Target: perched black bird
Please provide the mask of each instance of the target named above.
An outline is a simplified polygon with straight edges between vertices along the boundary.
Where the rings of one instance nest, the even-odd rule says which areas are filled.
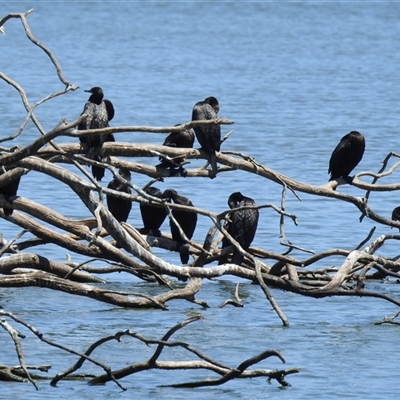
[[[193,213],[186,211],[177,210],[173,210],[172,214],[178,223],[184,233],[189,240],[192,238],[197,222],[197,213]],[[181,236],[178,228],[171,218],[170,222],[170,226],[172,238],[177,242],[177,250],[179,250],[180,255],[180,259],[183,264],[187,264],[189,260],[189,244],[184,241]],[[176,204],[184,205],[193,207],[193,203],[187,198],[179,195],[174,189],[168,189],[164,191],[163,196],[171,202],[172,200]]]
[[[163,144],[165,146],[183,148],[192,148],[194,143],[194,134],[192,130],[190,129],[181,129],[183,130],[171,132],[166,138]]]
[[[88,100],[85,104],[82,114],[84,113],[89,116],[78,126],[78,130],[98,129],[108,127],[111,120],[113,119],[115,112],[113,105],[110,100],[103,99],[104,96],[103,91],[100,87],[94,87],[89,90],[85,90],[85,92],[90,92],[91,94]],[[106,135],[88,136],[80,138],[80,142],[87,145],[86,157],[100,162],[103,160],[96,153],[100,150],[103,143],[106,142],[115,141],[114,137],[111,133]],[[99,181],[104,177],[104,168],[95,166],[92,166],[92,172],[94,177]]]
[[[361,160],[365,149],[365,139],[363,135],[356,131],[352,131],[343,137],[332,153],[329,163],[329,168],[327,172],[331,174],[329,181],[342,177],[349,183],[351,183],[352,179],[349,175],[352,170],[356,167]]]
[[[156,236],[161,236],[160,228],[165,219],[167,215],[167,209],[163,208],[141,203],[140,206],[140,211],[144,227],[139,230],[141,234]],[[163,193],[157,188],[153,187],[149,187],[144,191],[149,195],[160,199],[164,199]]]
[[[229,221],[225,224],[225,228],[230,235],[237,241],[244,250],[248,249],[254,238],[257,228],[259,216],[259,212],[258,209],[243,209],[234,211],[229,214]],[[228,199],[228,205],[233,210],[239,207],[248,206],[254,206],[256,205],[254,200],[248,197],[243,196],[240,192],[233,192]],[[235,247],[233,254],[231,263],[238,265],[241,265],[243,261],[243,256]],[[232,244],[225,236],[222,242],[222,249]],[[227,257],[219,259],[219,264],[223,264],[227,262]]]
[[[0,194],[3,195],[8,202],[11,203],[11,197],[16,196],[20,181],[20,177],[1,187],[0,188]],[[8,215],[8,216],[12,215],[13,211],[13,208],[5,207],[3,209],[4,214]],[[3,171],[6,171],[4,170],[6,169],[2,168]],[[2,174],[6,172],[0,173]]]
[[[163,144],[165,146],[171,147],[186,148],[192,148],[194,143],[194,132],[190,129],[181,129],[183,130],[171,132],[166,138]],[[179,157],[172,159],[166,159],[160,156],[160,161],[163,161],[156,167],[166,168],[170,168],[170,176],[174,176],[178,175],[186,176],[187,174],[186,170],[184,169],[182,165],[185,161],[184,157]]]
[[[393,209],[391,219],[395,221],[400,221],[400,207],[397,207]]]
[[[111,195],[107,195],[106,199],[108,208],[112,215],[120,222],[126,222],[128,218],[133,203],[129,200],[122,199]],[[108,188],[111,189],[129,194],[131,194],[131,190],[129,184],[123,183],[115,177],[108,185]],[[124,179],[130,183],[131,177],[130,170],[123,168],[119,168],[119,175]]]
[[[395,208],[394,208],[392,212],[391,219],[394,221],[400,221],[400,206],[399,206]],[[400,227],[399,230],[400,232]]]
[[[211,124],[209,125],[200,125],[193,127],[196,137],[202,148],[205,151],[210,154],[210,162],[212,170],[211,177],[214,178],[217,172],[217,165],[215,152],[220,150],[221,133],[219,124]],[[217,114],[219,110],[219,105],[218,100],[214,97],[208,97],[203,101],[197,102],[193,108],[192,113],[192,121],[203,120],[211,120],[217,118]]]
[[[211,96],[209,97],[208,97],[203,101],[205,102],[211,105],[211,106],[214,110],[217,115],[220,109],[218,100],[215,97]]]

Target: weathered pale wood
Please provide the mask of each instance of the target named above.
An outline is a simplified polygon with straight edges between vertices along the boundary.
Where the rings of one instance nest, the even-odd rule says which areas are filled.
[[[96,181],[87,170],[86,164],[108,168],[115,176],[119,167],[157,179],[169,177],[169,170],[157,166],[159,156],[185,157],[187,177],[210,178],[212,173],[206,166],[191,167],[190,160],[201,159],[208,160],[208,154],[197,148],[184,149],[145,143],[135,143],[135,132],[159,134],[161,144],[164,138],[161,134],[192,127],[199,124],[232,125],[231,119],[221,118],[211,121],[188,121],[176,126],[123,126],[81,131],[75,128],[87,115],[76,116],[75,120],[69,123],[61,116],[58,124],[47,133],[35,113],[36,106],[78,88],[66,79],[57,60],[49,49],[32,35],[26,18],[32,10],[19,14],[9,14],[0,20],[0,29],[11,18],[19,18],[28,39],[45,53],[54,67],[62,88],[31,104],[23,88],[0,70],[0,78],[19,92],[26,115],[15,132],[4,132],[0,142],[15,140],[31,120],[39,136],[24,148],[17,145],[1,149],[0,158],[1,173],[0,188],[33,170],[43,174],[43,179],[56,180],[75,193],[77,204],[87,211],[87,219],[74,220],[18,194],[9,200],[0,194],[0,209],[6,206],[15,208],[10,217],[0,211],[0,217],[23,229],[13,239],[1,237],[0,260],[0,287],[36,287],[52,289],[125,308],[154,308],[165,310],[171,300],[182,299],[205,308],[209,306],[202,291],[203,280],[229,276],[237,277],[259,285],[284,325],[290,324],[268,287],[317,298],[332,296],[359,296],[379,298],[400,306],[400,300],[382,293],[367,290],[368,279],[389,276],[400,279],[398,260],[375,254],[378,249],[382,250],[387,242],[400,240],[399,234],[388,234],[373,238],[373,231],[354,250],[332,248],[306,258],[294,257],[289,254],[293,249],[308,253],[313,252],[285,239],[284,223],[287,219],[297,225],[297,216],[286,211],[285,198],[288,189],[297,199],[303,193],[353,204],[361,213],[360,220],[367,217],[381,225],[400,228],[400,222],[389,219],[375,211],[368,202],[370,193],[400,191],[400,183],[381,184],[377,181],[394,173],[400,167],[400,160],[388,167],[391,157],[400,157],[397,153],[391,152],[377,173],[365,171],[354,176],[352,185],[360,190],[359,197],[340,192],[340,186],[347,183],[341,178],[319,186],[296,180],[264,165],[249,155],[229,150],[228,132],[222,140],[222,150],[216,154],[219,175],[229,171],[242,170],[276,184],[281,193],[281,205],[263,204],[256,208],[270,208],[279,215],[279,239],[288,251],[281,254],[262,248],[251,247],[245,252],[223,227],[230,209],[217,214],[209,210],[167,203],[146,194],[142,189],[131,184],[132,194],[116,192]],[[202,368],[220,374],[221,378],[171,385],[177,387],[194,387],[223,384],[231,379],[263,376],[275,379],[285,386],[284,376],[298,371],[297,367],[284,370],[247,370],[250,366],[272,355],[284,360],[277,350],[266,350],[244,361],[234,368],[224,366],[205,356],[186,343],[168,341],[172,334],[199,317],[185,320],[171,328],[160,340],[151,340],[131,331],[119,332],[112,337],[118,340],[124,334],[157,346],[152,358],[115,371],[89,356],[91,351],[110,338],[103,338],[93,344],[84,354],[51,341],[30,325],[5,310],[0,310],[0,326],[12,335],[21,366],[0,366],[0,379],[20,380],[21,375],[37,386],[24,361],[17,330],[3,318],[10,318],[23,325],[47,344],[79,356],[77,364],[54,378],[53,384],[81,367],[87,360],[106,371],[89,382],[102,383],[112,380],[123,390],[117,379],[142,370],[157,369],[183,369]],[[116,220],[104,205],[104,195],[111,195],[131,201],[163,207],[169,211],[177,209],[193,212],[208,218],[209,228],[203,243],[188,240],[194,261],[184,266],[172,264],[152,254],[152,246],[176,251],[176,244],[166,232],[157,238],[140,235],[136,228]],[[141,291],[119,292],[95,285],[106,282],[92,274],[104,274],[117,271],[129,272],[142,280],[159,283],[159,294],[149,296],[143,284]],[[99,151],[102,161],[87,159],[85,144],[78,143],[80,137],[115,133],[117,142],[105,142]],[[162,361],[158,359],[165,346],[182,346],[198,356],[198,360]],[[60,248],[60,258],[68,257],[67,261],[51,260],[32,251],[36,244],[53,243]],[[245,255],[245,261],[241,266],[232,264],[217,265],[211,264],[235,248]],[[223,303],[244,306],[236,286],[235,301],[229,299]],[[224,234],[233,244],[221,250],[218,244]],[[334,268],[328,263],[332,256],[342,257],[342,264]],[[118,142],[118,136],[122,131],[131,133],[129,142]],[[72,164],[82,173],[81,177],[64,168],[65,163]],[[70,136],[72,143],[56,144],[55,139]],[[87,259],[79,264],[72,261],[76,254]],[[21,239],[27,231],[34,237],[27,240]],[[183,287],[175,288],[176,281],[186,283]],[[130,157],[142,157],[141,162],[131,161]],[[363,177],[373,177],[372,183],[363,181]],[[324,266],[315,270],[317,261]],[[396,315],[384,322],[392,322]],[[90,275],[85,269],[93,271]],[[93,262],[99,265],[89,266]]]

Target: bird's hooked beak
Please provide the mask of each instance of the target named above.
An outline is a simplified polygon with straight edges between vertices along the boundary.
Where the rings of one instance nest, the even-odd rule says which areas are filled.
[[[90,90],[84,90],[84,92],[87,92],[92,93],[92,91]]]

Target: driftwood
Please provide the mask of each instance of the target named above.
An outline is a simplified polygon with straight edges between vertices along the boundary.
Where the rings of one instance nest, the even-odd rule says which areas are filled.
[[[55,386],[60,380],[65,378],[88,379],[90,384],[103,384],[109,381],[114,381],[121,389],[125,389],[119,384],[118,379],[140,372],[153,369],[177,370],[184,369],[203,369],[212,371],[222,377],[214,380],[206,379],[201,381],[167,385],[174,387],[189,387],[210,386],[222,384],[234,378],[246,378],[265,377],[276,380],[283,386],[289,385],[284,379],[286,375],[299,372],[299,368],[292,368],[276,370],[250,370],[249,367],[271,356],[276,356],[284,363],[286,362],[278,350],[266,350],[243,362],[236,368],[229,367],[218,362],[207,356],[186,342],[169,340],[173,334],[187,325],[202,318],[201,316],[195,316],[180,322],[168,330],[161,339],[153,339],[147,338],[141,334],[130,330],[120,331],[106,337],[101,338],[92,343],[85,352],[81,353],[52,341],[39,332],[36,328],[17,317],[11,313],[0,311],[0,315],[9,317],[16,322],[25,326],[35,335],[50,346],[56,347],[79,357],[76,363],[64,371],[59,373],[51,379],[51,384]],[[149,346],[156,345],[156,349],[150,358],[141,362],[137,362],[119,370],[114,370],[91,356],[92,352],[111,340],[119,341],[124,336],[135,338]],[[21,367],[14,367],[0,366],[0,379],[7,380],[21,381],[27,379],[38,389],[36,384],[29,374],[28,369],[38,369],[43,372],[49,372],[50,366],[42,366],[34,367],[24,365],[22,351],[18,332],[9,324],[0,319],[0,324],[9,332],[13,339],[17,349],[17,353],[21,361]],[[165,347],[181,347],[198,358],[196,360],[180,361],[163,361],[157,360]],[[74,374],[86,362],[90,362],[104,370],[105,374],[96,376],[84,374]],[[38,375],[35,379],[45,379],[44,375]]]
[[[61,115],[60,122],[47,133],[34,113],[37,106],[78,88],[64,77],[61,67],[51,51],[32,35],[27,20],[30,10],[21,14],[10,14],[0,20],[0,28],[11,18],[19,18],[30,41],[43,50],[55,67],[57,75],[64,88],[46,96],[31,106],[23,87],[0,71],[0,78],[18,90],[27,115],[16,131],[0,138],[0,142],[15,141],[31,119],[38,132],[38,138],[25,147],[13,146],[1,148],[0,163],[7,171],[0,175],[0,188],[34,170],[42,174],[44,179],[55,179],[74,192],[81,205],[92,217],[75,221],[28,198],[14,196],[11,203],[0,194],[0,209],[7,205],[15,210],[10,217],[0,210],[0,217],[21,228],[21,233],[14,238],[3,238],[0,250],[0,287],[20,287],[35,286],[65,292],[121,307],[167,309],[169,300],[182,299],[205,308],[209,307],[205,299],[198,299],[203,280],[227,276],[243,278],[258,286],[285,326],[290,324],[270,291],[271,287],[309,297],[348,296],[377,297],[400,306],[400,299],[367,289],[369,279],[400,278],[400,261],[374,254],[389,241],[400,240],[400,235],[394,233],[373,238],[373,231],[351,251],[333,248],[317,254],[287,240],[285,234],[285,222],[297,224],[297,216],[286,209],[285,202],[287,190],[298,198],[300,192],[351,203],[361,213],[360,220],[366,217],[388,227],[400,228],[400,222],[389,219],[374,211],[367,202],[371,193],[400,190],[400,183],[380,184],[379,180],[393,173],[400,166],[400,160],[389,166],[390,160],[399,154],[390,153],[377,173],[365,171],[354,176],[352,184],[366,193],[358,198],[338,191],[345,181],[340,178],[319,187],[295,180],[263,165],[249,155],[227,150],[216,153],[219,174],[240,169],[275,183],[282,194],[281,204],[260,204],[257,209],[270,208],[279,215],[280,242],[286,249],[280,254],[261,248],[251,247],[245,252],[223,227],[230,210],[217,213],[197,207],[188,207],[152,198],[141,188],[131,184],[132,194],[117,192],[95,181],[85,166],[96,165],[108,169],[115,176],[122,167],[156,180],[169,177],[169,170],[154,165],[159,157],[183,157],[187,160],[209,158],[200,148],[185,149],[142,143],[106,142],[101,148],[102,162],[85,158],[85,147],[78,143],[77,137],[124,132],[169,132],[202,124],[230,125],[234,122],[224,117],[211,121],[189,121],[176,126],[117,126],[97,130],[77,131],[76,126],[87,116],[83,115],[68,123]],[[91,385],[113,380],[121,389],[118,379],[140,371],[154,369],[207,369],[221,376],[217,379],[171,384],[175,387],[194,387],[222,384],[234,378],[268,377],[286,386],[285,376],[300,371],[297,367],[281,370],[249,370],[252,365],[272,355],[285,362],[278,350],[265,350],[233,367],[223,365],[202,354],[188,343],[168,341],[173,333],[200,318],[194,317],[176,324],[160,339],[150,339],[128,329],[97,340],[83,353],[59,345],[47,339],[35,328],[6,310],[0,310],[0,324],[13,338],[20,366],[0,366],[0,379],[17,381],[28,380],[37,388],[36,380],[44,377],[30,374],[30,368],[48,372],[49,366],[25,365],[19,333],[8,321],[24,325],[41,340],[79,356],[79,361],[67,370],[56,375],[51,381],[53,385],[80,369],[87,360],[104,369],[104,374],[90,377]],[[186,266],[172,264],[152,254],[153,246],[175,251],[177,245],[166,231],[159,237],[141,235],[135,227],[117,221],[104,205],[103,197],[109,194],[134,202],[166,208],[170,216],[172,210],[181,209],[208,217],[209,229],[203,242],[188,241],[193,261]],[[149,359],[116,371],[90,357],[94,349],[111,340],[118,340],[124,335],[158,346]],[[119,292],[97,287],[105,281],[97,276],[117,271],[129,273],[146,282],[159,283],[161,293],[156,296],[137,292]],[[166,346],[180,346],[199,358],[187,361],[159,361],[158,357]],[[65,261],[52,260],[35,253],[35,245],[53,243],[68,255]],[[234,246],[246,257],[243,265],[227,264],[214,266],[209,264],[232,252]],[[187,177],[208,178],[211,172],[206,166],[187,169]],[[244,307],[237,284],[234,300],[229,298],[219,306]],[[342,266],[331,267],[329,258],[342,256]],[[224,234],[233,244],[221,250],[219,243]],[[295,258],[289,254],[294,248],[306,254],[306,258]],[[56,144],[55,139],[66,136],[71,138],[71,143]],[[78,175],[63,167],[72,163],[82,174]],[[74,254],[86,257],[86,262],[76,263],[72,261]],[[321,261],[326,265],[319,269],[306,269]],[[28,231],[36,237],[25,240],[23,235]],[[141,162],[128,161],[127,157],[141,157]],[[380,323],[393,323],[398,314]],[[364,182],[363,177],[373,177],[372,183]],[[86,374],[75,375],[77,378],[88,379]]]

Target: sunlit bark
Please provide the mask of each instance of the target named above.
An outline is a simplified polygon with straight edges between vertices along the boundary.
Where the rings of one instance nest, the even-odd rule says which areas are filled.
[[[103,163],[85,158],[85,145],[78,143],[78,137],[123,132],[167,132],[209,123],[232,124],[231,120],[222,117],[212,121],[199,121],[164,127],[132,126],[109,127],[97,130],[77,131],[76,126],[87,116],[83,115],[68,123],[60,114],[60,122],[49,132],[45,131],[35,113],[35,108],[78,87],[66,79],[58,62],[50,50],[32,35],[26,17],[32,10],[22,14],[9,14],[0,21],[0,27],[11,18],[19,18],[30,41],[44,51],[53,65],[63,88],[47,95],[31,106],[23,87],[0,71],[0,79],[11,85],[20,95],[27,115],[15,132],[3,132],[0,141],[10,145],[0,150],[0,188],[31,171],[43,174],[43,180],[56,180],[75,195],[77,204],[86,209],[89,217],[81,220],[73,220],[31,199],[18,196],[9,199],[0,194],[0,208],[7,206],[15,209],[11,216],[0,210],[0,217],[21,228],[21,234],[0,246],[0,287],[33,287],[55,290],[122,307],[168,309],[168,301],[182,299],[207,309],[207,293],[202,291],[202,280],[226,276],[239,277],[257,285],[285,326],[290,324],[270,290],[271,287],[309,297],[348,296],[377,297],[400,306],[400,300],[386,295],[383,284],[380,293],[367,290],[369,278],[400,277],[398,260],[375,254],[377,249],[383,250],[386,242],[400,239],[396,234],[373,238],[373,232],[353,251],[334,248],[301,259],[288,255],[294,249],[310,253],[301,243],[294,245],[285,241],[284,221],[297,224],[297,216],[285,210],[285,197],[288,190],[296,196],[301,193],[330,198],[352,204],[361,214],[360,220],[366,217],[382,225],[400,228],[400,222],[388,219],[371,208],[367,202],[371,192],[400,191],[400,183],[378,184],[378,180],[393,173],[400,166],[400,160],[388,167],[391,158],[400,156],[390,152],[378,173],[364,172],[357,174],[351,184],[366,192],[364,196],[356,197],[338,191],[345,180],[338,179],[321,186],[307,184],[273,170],[249,155],[227,150],[216,153],[219,175],[229,171],[241,170],[273,182],[282,194],[281,205],[261,204],[256,208],[272,208],[280,217],[280,239],[286,250],[279,254],[263,248],[251,247],[245,252],[223,226],[231,209],[218,214],[206,209],[179,205],[149,196],[141,188],[131,184],[132,194],[116,192],[100,184],[87,172],[85,165],[96,165],[109,169],[114,176],[120,167],[156,179],[169,177],[169,170],[155,165],[159,156],[208,160],[207,155],[200,149],[185,149],[142,143],[106,142],[102,147]],[[217,363],[183,342],[172,343],[167,340],[177,330],[199,318],[192,318],[172,327],[161,340],[145,338],[132,331],[120,332],[96,342],[83,354],[63,348],[81,357],[77,364],[53,378],[52,385],[80,368],[88,359],[106,372],[89,380],[92,385],[112,380],[120,386],[118,379],[142,370],[157,369],[205,369],[216,372],[222,378],[172,385],[176,387],[193,387],[222,384],[233,378],[268,377],[285,386],[284,376],[299,371],[295,368],[284,370],[248,370],[250,366],[272,355],[285,359],[275,350],[264,351],[233,368]],[[133,202],[150,204],[167,209],[170,219],[175,208],[207,216],[210,228],[202,243],[188,240],[193,261],[186,266],[172,264],[153,254],[153,246],[176,251],[176,244],[165,231],[160,237],[142,236],[135,227],[117,221],[104,204],[104,196],[110,194]],[[118,339],[124,335],[138,338],[148,344],[157,344],[157,349],[151,358],[116,371],[90,358],[90,352],[107,340]],[[150,296],[144,291],[118,292],[104,288],[105,281],[97,276],[117,271],[129,273],[144,281],[159,284],[159,294]],[[17,368],[0,365],[0,379],[19,381],[25,377],[37,388],[35,378],[27,369],[35,368],[45,371],[47,366],[32,367],[25,364],[18,332],[3,318],[0,325],[12,336],[20,364]],[[165,346],[180,346],[195,354],[200,360],[162,361],[157,359]],[[68,254],[68,260],[63,262],[49,259],[33,251],[37,244],[55,243],[62,255]],[[243,265],[209,265],[223,256],[230,254],[235,246],[246,257]],[[38,131],[38,138],[23,148],[15,141],[31,120]],[[206,162],[204,167],[186,169],[188,177],[200,179],[212,177]],[[26,326],[43,341],[43,336],[33,327],[3,309],[0,314]],[[236,289],[235,300],[228,299],[220,305],[242,306],[239,284]],[[329,265],[329,257],[343,257],[342,265],[336,268]],[[234,244],[221,250],[219,243],[224,234]],[[71,143],[55,145],[54,138],[71,137]],[[73,164],[83,174],[78,175],[65,168],[65,164]],[[85,262],[72,262],[75,255],[87,257]],[[128,161],[126,157],[141,157],[141,162]],[[326,263],[323,268],[314,268],[317,261]],[[34,239],[24,239],[25,232],[30,232]],[[364,182],[363,177],[373,177],[372,183]]]

